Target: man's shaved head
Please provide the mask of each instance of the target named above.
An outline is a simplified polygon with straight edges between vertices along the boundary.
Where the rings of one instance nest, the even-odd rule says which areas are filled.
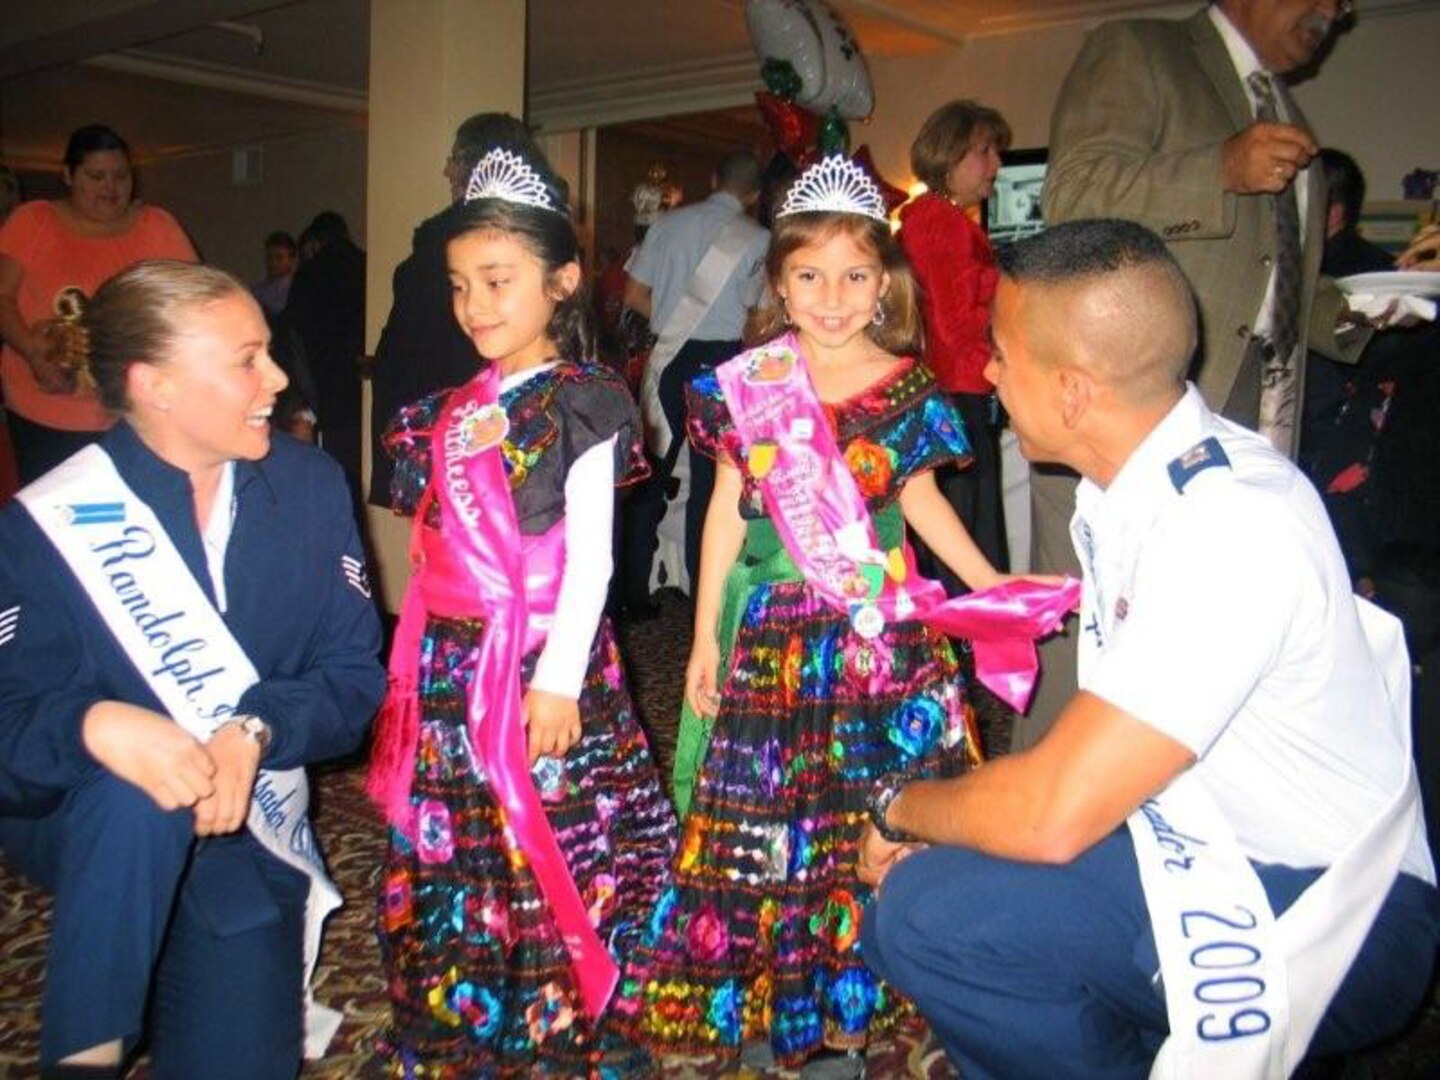
[[[1123,400],[1144,405],[1172,395],[1182,385],[1197,343],[1197,315],[1189,283],[1163,242],[1154,233],[1134,223],[1110,218],[1063,223],[1001,249],[997,257],[1002,275],[1024,289],[1026,314],[1038,361],[1080,367]]]

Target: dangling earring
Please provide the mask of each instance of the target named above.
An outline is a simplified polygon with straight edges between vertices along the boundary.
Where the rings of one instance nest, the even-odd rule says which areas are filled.
[[[872,324],[878,327],[884,326],[886,321],[886,314],[882,300],[877,300],[876,308],[872,320]]]
[[[791,316],[788,310],[788,302],[786,298],[781,297],[781,301],[782,313],[784,325],[788,327],[793,325]]]

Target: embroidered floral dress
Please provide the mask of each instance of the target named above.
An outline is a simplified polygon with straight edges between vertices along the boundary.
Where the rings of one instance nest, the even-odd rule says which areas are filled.
[[[496,800],[470,745],[465,704],[484,621],[428,615],[423,636],[419,672],[420,744],[411,795],[418,822],[414,846],[393,828],[383,874],[379,921],[393,1014],[393,1027],[382,1048],[393,1075],[464,1079],[513,1076],[583,1077],[594,1073],[604,1045],[580,1008],[568,959],[536,881],[501,824]],[[675,847],[675,822],[633,711],[611,625],[601,619],[578,703],[584,732],[562,761],[546,757],[531,771],[548,817],[592,920],[620,963],[653,907]],[[616,434],[617,478],[626,480],[640,460],[634,404],[618,378],[563,363],[500,395],[511,426],[503,450],[521,533],[540,534],[564,517],[564,484],[569,467],[587,450]],[[396,507],[414,512],[430,477],[432,430],[449,393],[443,391],[401,411],[384,440],[397,462],[393,493]],[[521,677],[527,684],[539,650],[526,657]],[[431,502],[426,523],[438,529],[441,518]]]
[[[636,1039],[661,1051],[735,1053],[744,1040],[769,1038],[778,1061],[793,1066],[824,1046],[858,1047],[909,1007],[870,973],[858,951],[861,913],[870,891],[854,877],[867,797],[880,774],[905,769],[920,777],[957,775],[972,763],[971,723],[955,655],[947,637],[916,622],[894,622],[866,641],[800,577],[766,514],[713,373],[695,380],[690,401],[690,437],[696,448],[739,465],[743,480],[740,511],[747,524],[744,547],[727,581],[721,614],[722,701],[696,781],[674,872],[635,950],[616,1009],[620,1025]],[[874,518],[883,551],[900,543],[904,524],[895,501],[907,477],[969,453],[960,420],[924,365],[908,361],[857,397],[828,409],[840,447]]]

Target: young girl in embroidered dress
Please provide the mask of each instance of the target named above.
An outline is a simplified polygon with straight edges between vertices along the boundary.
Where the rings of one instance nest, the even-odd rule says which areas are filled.
[[[615,484],[635,478],[641,460],[636,409],[623,381],[580,360],[591,354],[587,304],[581,294],[576,239],[556,183],[543,163],[499,147],[481,158],[454,218],[447,253],[456,317],[486,362],[472,382],[401,410],[385,440],[396,460],[395,506],[413,510],[416,569],[399,621],[369,787],[393,825],[379,914],[394,1020],[387,1048],[393,1075],[433,1078],[595,1075],[604,1052],[598,1024],[618,978],[618,963],[652,907],[674,846],[674,822],[626,691],[614,635],[601,614],[611,570],[610,544]]]
[[[675,869],[628,968],[616,1010],[627,1033],[658,1050],[738,1053],[744,1041],[768,1039],[774,1058],[791,1067],[825,1050],[851,1051],[855,1072],[868,1035],[891,1024],[906,1008],[865,966],[856,946],[867,888],[855,880],[857,849],[871,793],[887,774],[948,777],[978,763],[978,748],[948,633],[1000,642],[1033,660],[1032,636],[1052,628],[1073,598],[1052,587],[1020,582],[958,601],[946,601],[941,585],[918,578],[903,539],[905,522],[974,590],[1003,583],[935,487],[935,466],[969,456],[961,421],[925,367],[912,358],[920,331],[914,284],[889,231],[882,196],[863,170],[835,156],[802,173],[777,215],[767,262],[770,296],[752,321],[749,339],[764,342],[692,384],[689,437],[718,461],[717,481],[706,519],[675,786],[687,816]],[[1002,663],[991,652],[976,662],[994,677]],[[1011,601],[1023,615],[999,614],[994,599]]]

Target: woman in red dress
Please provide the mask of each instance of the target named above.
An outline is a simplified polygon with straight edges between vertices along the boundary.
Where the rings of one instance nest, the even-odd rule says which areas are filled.
[[[960,100],[944,104],[927,119],[911,147],[911,170],[930,190],[902,207],[899,240],[920,287],[925,327],[924,359],[963,417],[975,456],[967,468],[948,467],[936,473],[940,488],[992,565],[1003,571],[1009,567],[1003,512],[998,443],[999,423],[991,385],[982,372],[989,357],[989,311],[997,279],[992,248],[977,219],[979,205],[991,195],[1002,152],[1011,144],[1011,127],[997,111],[972,101]],[[917,544],[923,572],[944,582],[949,592],[965,591],[962,583]]]

